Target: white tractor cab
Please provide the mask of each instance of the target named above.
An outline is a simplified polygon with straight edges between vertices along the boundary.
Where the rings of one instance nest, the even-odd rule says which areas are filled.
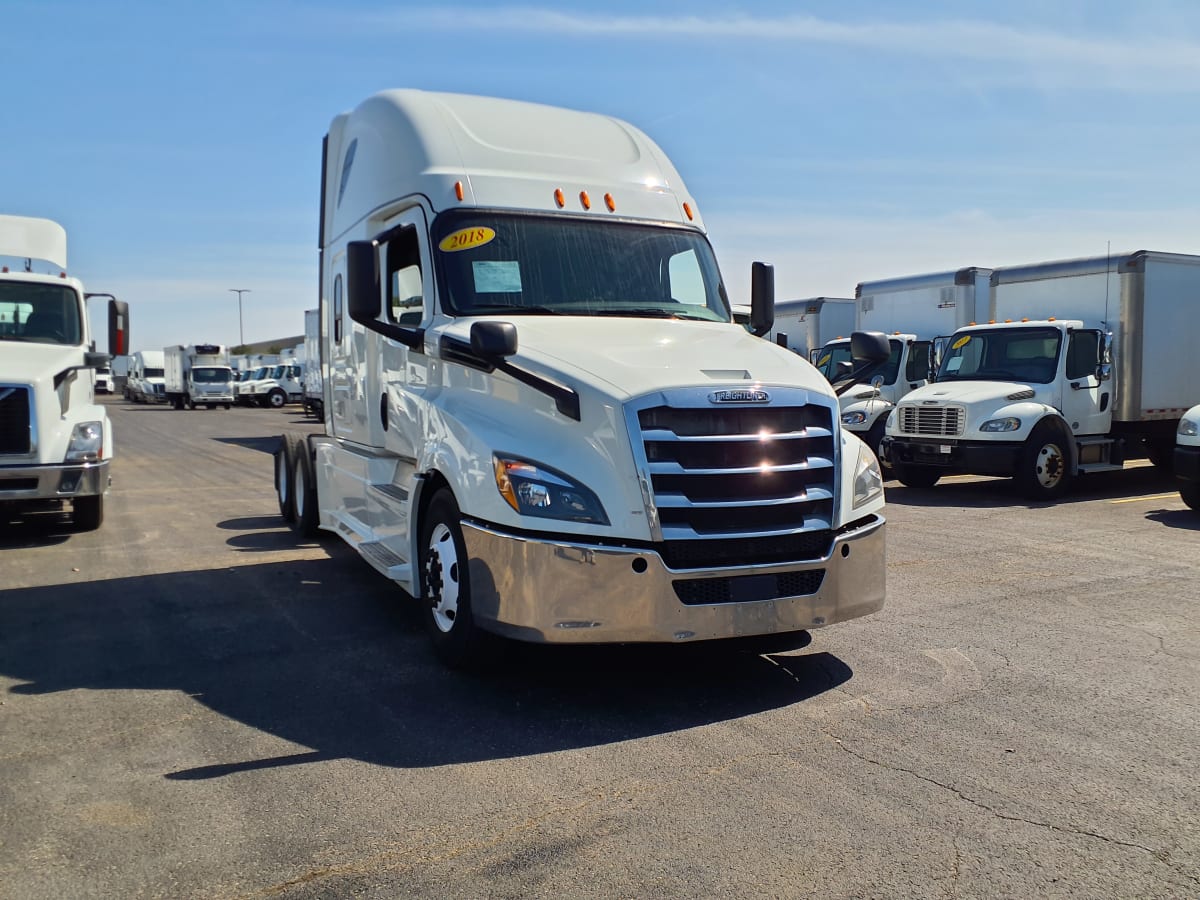
[[[493,98],[399,90],[380,93],[332,122],[324,147],[320,241],[320,337],[325,434],[284,434],[275,463],[280,512],[303,532],[332,531],[357,550],[364,560],[421,603],[435,650],[448,665],[470,665],[497,634],[531,642],[686,642],[738,638],[793,643],[801,632],[880,610],[885,584],[883,488],[876,458],[860,441],[840,428],[835,392],[806,360],[733,324],[723,282],[695,202],[667,157],[641,130],[607,116]],[[773,320],[773,271],[756,263],[752,280],[753,330],[766,334]],[[888,355],[882,337],[863,334],[858,341],[865,376]]]
[[[301,402],[303,395],[303,366],[293,361],[284,361],[269,368],[263,377],[254,380],[250,389],[251,402],[262,407],[280,408],[288,403]]]
[[[1175,475],[1181,482],[1179,489],[1182,500],[1193,510],[1200,512],[1200,404],[1189,409],[1182,417],[1177,429],[1177,445],[1175,449],[1173,464]]]
[[[129,373],[126,385],[126,398],[136,403],[167,403],[165,376],[165,358],[162,350],[135,351],[130,358]]]
[[[98,367],[95,371],[95,389],[96,393],[110,394],[113,390],[113,379],[111,367],[107,366]]]
[[[941,360],[935,382],[908,394],[889,415],[880,453],[903,485],[929,488],[945,473],[1012,476],[1029,499],[1049,500],[1061,496],[1077,474],[1121,470],[1126,457],[1145,454],[1157,465],[1171,465],[1178,428],[1200,381],[1200,355],[1188,352],[1188,336],[1196,332],[1196,299],[1200,294],[1200,256],[1141,251],[1131,254],[999,268],[991,274],[991,322],[956,330]]]
[[[74,525],[83,531],[98,528],[103,520],[104,497],[110,485],[109,469],[113,454],[112,427],[104,406],[95,403],[95,370],[110,364],[111,356],[128,353],[128,305],[107,294],[86,294],[80,280],[66,275],[66,233],[60,224],[46,219],[0,215],[0,264],[10,257],[21,260],[24,271],[11,271],[9,264],[0,266],[0,522],[39,508],[57,508],[70,501]],[[109,353],[94,352],[86,301],[93,296],[109,298]],[[51,268],[37,273],[37,264]]]

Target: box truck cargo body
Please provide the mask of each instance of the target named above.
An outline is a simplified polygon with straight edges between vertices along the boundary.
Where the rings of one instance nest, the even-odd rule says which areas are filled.
[[[731,321],[729,301],[695,201],[662,150],[632,125],[604,116],[492,98],[401,90],[381,93],[333,121],[325,142],[320,245],[320,354],[323,370],[325,435],[285,435],[275,462],[279,511],[305,531],[323,528],[344,538],[366,561],[420,601],[435,649],[451,665],[470,664],[496,634],[533,642],[666,642],[770,636],[777,640],[878,610],[884,602],[884,523],[881,480],[874,454],[840,427],[832,388],[804,358],[752,335]],[[753,273],[752,319],[759,334],[771,328],[771,269],[759,263]],[[861,336],[864,368],[887,356],[877,341]]]
[[[41,508],[58,508],[69,501],[75,527],[91,530],[101,526],[114,449],[112,427],[104,406],[95,403],[95,372],[109,365],[112,354],[128,353],[128,306],[110,295],[86,294],[80,280],[67,276],[66,231],[49,219],[0,215],[0,261],[20,260],[25,271],[11,271],[7,264],[0,269],[0,521]],[[109,353],[94,352],[87,308],[88,297],[109,297]]]
[[[816,297],[776,301],[774,325],[762,338],[788,348],[812,361],[819,350],[826,342],[839,337],[849,341],[850,333],[855,330],[856,309],[853,298]],[[732,309],[734,321],[750,330],[750,307],[746,305],[734,305]]]
[[[1200,256],[1141,251],[1130,254],[999,268],[991,276],[988,323],[958,329],[947,346],[935,383],[907,395],[889,419],[883,450],[902,482],[931,486],[942,473],[957,472],[1015,477],[1031,498],[1054,498],[1065,491],[1074,475],[1120,468],[1126,456],[1145,453],[1158,465],[1171,461],[1179,420],[1196,399],[1200,376],[1200,356],[1190,352],[1189,336],[1194,334],[1200,309]]]
[[[988,302],[991,268],[969,267],[956,270],[861,283],[856,287],[856,331],[879,331],[888,334],[891,353],[887,367],[869,385],[840,395],[842,424],[862,438],[877,453],[882,439],[888,414],[904,395],[928,383],[939,340],[974,320],[976,308]],[[817,356],[816,365],[833,383],[851,362],[850,341],[846,339],[827,342]]]

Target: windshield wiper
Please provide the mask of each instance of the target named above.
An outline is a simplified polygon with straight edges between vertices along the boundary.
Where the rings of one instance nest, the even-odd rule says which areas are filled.
[[[499,313],[509,315],[525,315],[529,314],[544,315],[563,315],[561,311],[542,306],[516,306],[504,304],[492,304],[490,305],[477,305],[461,311],[463,315],[486,314]]]
[[[683,311],[666,309],[659,307],[639,307],[635,308],[612,308],[596,310],[591,313],[592,315],[618,317],[622,316],[633,317],[644,317],[670,319],[681,319],[711,321],[716,321],[707,317],[694,315]]]

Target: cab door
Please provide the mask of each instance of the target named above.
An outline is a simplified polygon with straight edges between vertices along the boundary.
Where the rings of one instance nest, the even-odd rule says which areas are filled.
[[[1103,344],[1101,332],[1093,330],[1075,330],[1068,333],[1067,349],[1065,354],[1061,412],[1075,435],[1106,434],[1110,429],[1112,413],[1112,380],[1101,381],[1098,375]]]

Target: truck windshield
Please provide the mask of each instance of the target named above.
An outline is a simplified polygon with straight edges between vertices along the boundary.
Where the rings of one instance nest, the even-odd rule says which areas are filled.
[[[143,377],[148,378],[165,378],[165,372],[163,368],[147,367],[143,369]]]
[[[228,383],[231,377],[231,373],[229,369],[222,368],[202,367],[196,367],[192,369],[192,378],[194,383]]]
[[[8,340],[69,345],[76,345],[82,342],[78,294],[72,288],[60,285],[17,281],[0,281],[0,340]]]
[[[441,215],[435,224],[435,252],[442,283],[443,306],[455,315],[560,315],[674,318],[730,322],[729,308],[713,251],[703,235],[687,228],[561,217],[520,215],[475,211]]]
[[[937,382],[956,380],[992,380],[1044,383],[1052,382],[1056,374],[1061,335],[1056,328],[1001,328],[960,333],[953,337],[946,351],[936,378]]]

